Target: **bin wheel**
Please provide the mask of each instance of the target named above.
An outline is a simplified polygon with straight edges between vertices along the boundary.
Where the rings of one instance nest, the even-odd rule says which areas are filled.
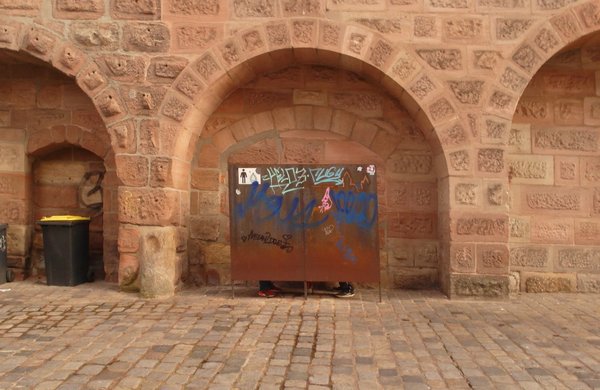
[[[15,275],[13,271],[11,270],[7,270],[6,273],[6,278],[7,282],[13,282],[15,277]]]
[[[88,283],[94,282],[94,272],[91,270],[89,270],[87,274],[87,282],[90,282]]]

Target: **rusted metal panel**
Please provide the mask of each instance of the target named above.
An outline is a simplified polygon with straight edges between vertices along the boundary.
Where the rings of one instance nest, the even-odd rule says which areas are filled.
[[[296,281],[349,281],[378,282],[380,278],[377,215],[376,169],[374,165],[284,165],[230,166],[231,247],[232,251],[232,280],[255,280],[262,279]]]

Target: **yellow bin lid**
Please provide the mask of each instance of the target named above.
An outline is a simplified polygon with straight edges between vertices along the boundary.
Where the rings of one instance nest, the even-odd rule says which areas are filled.
[[[69,215],[58,215],[56,216],[44,217],[40,220],[43,222],[62,221],[88,221],[91,219],[88,217]]]

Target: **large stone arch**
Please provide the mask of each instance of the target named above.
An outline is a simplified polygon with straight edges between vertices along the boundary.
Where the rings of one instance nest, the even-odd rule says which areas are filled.
[[[74,88],[81,91],[81,96],[87,97],[97,119],[106,130],[101,132],[85,129],[68,121],[59,126],[53,126],[59,119],[51,120],[48,125],[52,127],[31,133],[25,141],[24,155],[33,157],[58,148],[71,146],[88,151],[102,159],[108,172],[104,184],[110,183],[112,189],[106,202],[111,204],[110,215],[105,220],[105,228],[110,237],[104,241],[104,252],[112,258],[106,271],[108,280],[116,281],[118,265],[117,238],[118,220],[117,207],[112,198],[116,198],[117,188],[120,182],[116,175],[116,165],[115,152],[123,152],[116,147],[119,137],[120,121],[129,115],[128,108],[121,99],[118,84],[103,71],[88,54],[79,49],[67,39],[47,26],[32,22],[21,22],[14,19],[2,18],[0,22],[0,50],[5,52],[13,61],[41,65],[73,80]],[[80,123],[85,123],[85,119],[80,118]]]
[[[263,73],[283,68],[293,63],[322,65],[352,71],[379,86],[403,106],[423,131],[437,155],[436,162],[440,167],[440,182],[439,233],[443,241],[450,237],[450,204],[448,187],[453,176],[464,176],[472,173],[475,158],[470,145],[475,132],[470,115],[459,114],[454,97],[444,88],[445,84],[437,78],[433,70],[414,54],[412,48],[396,46],[379,34],[361,26],[312,18],[291,18],[283,21],[271,22],[243,30],[204,51],[182,71],[167,93],[160,108],[161,122],[161,134],[170,136],[174,158],[169,163],[169,181],[177,190],[189,190],[189,171],[197,140],[208,118],[225,98],[233,91]],[[450,292],[448,245],[442,244],[440,255],[442,265],[440,282],[444,291]]]
[[[510,225],[508,244],[511,276],[516,291],[537,292],[571,291],[598,292],[599,279],[593,270],[597,267],[599,250],[597,238],[600,227],[600,192],[597,174],[600,152],[597,140],[597,122],[594,118],[593,108],[597,101],[596,74],[600,67],[595,58],[582,54],[589,49],[597,50],[600,21],[597,17],[600,6],[598,1],[584,1],[567,7],[526,36],[505,62],[496,83],[514,98],[505,114],[510,134],[505,134],[505,172],[513,199],[509,207]],[[557,206],[556,202],[565,199],[574,200],[563,206]]]
[[[379,85],[402,103],[424,129],[434,145],[441,151],[456,149],[467,144],[471,136],[466,130],[459,137],[449,137],[443,134],[443,129],[449,127],[449,123],[468,129],[468,119],[459,115],[452,96],[446,90],[431,68],[423,63],[409,46],[398,46],[378,33],[357,24],[337,22],[318,18],[290,18],[282,21],[269,22],[243,30],[203,51],[181,73],[171,86],[164,99],[160,109],[165,128],[176,133],[173,155],[182,161],[173,165],[185,164],[190,161],[197,137],[207,119],[224,98],[236,88],[264,72],[277,70],[295,63],[305,63],[318,64],[352,71]],[[187,185],[176,181],[175,187],[184,189]]]

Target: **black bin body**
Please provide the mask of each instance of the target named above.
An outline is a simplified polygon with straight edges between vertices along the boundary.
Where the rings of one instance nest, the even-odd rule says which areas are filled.
[[[7,224],[0,224],[0,284],[6,283],[7,281],[7,235],[6,237],[7,229]]]
[[[89,263],[89,220],[80,220],[70,221],[67,220],[63,221],[38,221],[42,228],[44,247],[44,255],[47,283],[47,285],[64,286],[74,286],[88,281]]]

